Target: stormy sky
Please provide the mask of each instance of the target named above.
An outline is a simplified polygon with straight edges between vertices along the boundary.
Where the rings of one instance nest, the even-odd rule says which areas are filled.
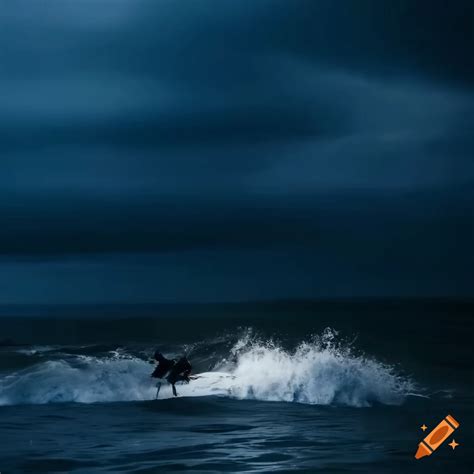
[[[214,1],[112,0],[2,1],[0,22],[0,304],[232,301],[281,298],[396,297],[473,297],[474,107],[474,1],[290,0]]]

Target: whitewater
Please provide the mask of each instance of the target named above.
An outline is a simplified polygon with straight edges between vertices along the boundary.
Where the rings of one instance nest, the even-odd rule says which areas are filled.
[[[441,447],[426,466],[433,473],[468,472],[472,461],[468,447],[472,435],[472,373],[467,362],[471,353],[471,338],[466,326],[472,315],[455,307],[382,307],[342,310],[291,305],[282,309],[271,307],[272,317],[257,317],[262,307],[251,308],[251,317],[240,317],[224,311],[221,318],[190,317],[170,320],[165,324],[163,318],[45,319],[4,320],[0,333],[18,345],[0,344],[0,472],[73,472],[77,474],[124,472],[139,474],[162,472],[365,472],[418,474],[421,465],[413,457],[423,433],[419,426],[433,427],[449,413],[461,423],[455,438],[459,445],[455,452],[449,446]],[[168,382],[163,383],[156,401],[156,380],[149,377],[155,366],[149,362],[157,348],[169,359],[187,355],[197,378],[187,385],[177,384],[178,397],[173,397]]]
[[[322,335],[300,343],[290,350],[271,340],[257,339],[250,330],[236,340],[229,349],[220,351],[212,360],[207,354],[209,346],[216,345],[215,341],[202,341],[187,349],[193,364],[193,354],[203,367],[211,365],[211,370],[202,371],[196,379],[187,384],[178,384],[178,390],[180,397],[197,397],[214,396],[265,401],[299,403],[313,405],[338,405],[356,407],[367,407],[375,404],[400,405],[417,388],[409,377],[402,375],[392,366],[356,352],[351,344],[338,343],[336,331],[326,330]],[[137,352],[126,348],[98,351],[92,355],[89,347],[79,348],[41,346],[16,350],[24,357],[33,357],[35,362],[19,370],[0,374],[0,405],[42,404],[68,402],[87,403],[101,403],[154,400],[156,393],[156,380],[149,378],[152,368],[144,350]],[[169,385],[164,381],[159,396],[160,400],[173,397]]]

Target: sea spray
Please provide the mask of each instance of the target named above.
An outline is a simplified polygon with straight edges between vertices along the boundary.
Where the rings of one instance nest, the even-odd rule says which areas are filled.
[[[213,366],[212,372],[188,385],[180,385],[177,390],[181,396],[225,396],[240,399],[249,399],[323,405],[341,405],[357,407],[366,407],[375,404],[401,404],[409,393],[413,392],[414,384],[407,378],[400,375],[393,367],[361,354],[357,354],[350,344],[339,341],[336,331],[328,329],[319,336],[312,337],[290,350],[274,340],[264,340],[254,335],[252,330],[247,330],[219,355],[214,363],[206,362],[206,367]],[[155,397],[155,381],[150,379],[151,365],[135,353],[128,353],[125,349],[109,351],[101,355],[66,354],[64,347],[54,360],[42,360],[27,368],[0,376],[0,405],[70,402],[90,403],[151,400]],[[212,346],[214,358],[216,342],[212,340],[198,344],[200,348],[193,353],[196,360]],[[167,398],[173,396],[165,383],[159,398]]]
[[[413,384],[410,380],[398,374],[393,367],[362,355],[356,355],[351,345],[336,343],[337,332],[327,328],[322,335],[311,338],[311,342],[302,342],[292,351],[286,350],[272,340],[266,342],[248,335],[238,341],[232,350],[233,362],[226,361],[218,368],[232,373],[235,377],[235,383],[231,390],[232,396],[243,399],[248,398],[270,401],[279,401],[326,405],[333,404],[362,407],[375,403],[390,404],[401,404],[406,395],[414,389]]]

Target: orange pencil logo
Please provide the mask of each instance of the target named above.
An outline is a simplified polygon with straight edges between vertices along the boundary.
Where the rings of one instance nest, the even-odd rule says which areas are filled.
[[[459,427],[459,423],[450,415],[449,415],[439,423],[419,444],[415,457],[417,459],[431,455],[454,431]]]

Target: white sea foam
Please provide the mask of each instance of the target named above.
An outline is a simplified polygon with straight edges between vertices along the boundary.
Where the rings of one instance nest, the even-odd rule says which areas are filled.
[[[56,402],[81,402],[85,403],[100,402],[110,402],[126,400],[143,400],[152,397],[153,392],[148,375],[149,365],[139,359],[120,359],[116,358],[100,359],[93,357],[84,357],[74,362],[63,360],[41,362],[31,368],[0,378],[0,405],[21,404],[40,404]]]
[[[356,356],[347,348],[335,347],[331,342],[318,341],[310,343],[301,343],[294,352],[289,352],[273,344],[253,343],[240,350],[232,371],[236,381],[231,390],[232,396],[243,399],[250,398],[261,400],[294,402],[325,405],[334,404],[362,407],[375,403],[390,404],[400,404],[414,388],[411,381],[397,374],[394,368],[363,356]]]
[[[326,405],[333,404],[360,407],[369,406],[374,403],[399,404],[415,389],[409,379],[399,376],[393,368],[376,360],[353,354],[350,348],[334,345],[334,333],[327,332],[322,338],[302,343],[294,351],[288,351],[273,343],[252,340],[248,335],[238,341],[227,358],[218,365],[215,372],[208,373],[186,385],[177,386],[180,396],[201,396],[216,395],[236,398]],[[142,359],[112,352],[109,357],[80,356],[66,360],[45,361],[18,372],[0,377],[0,405],[25,404],[40,404],[58,402],[111,402],[153,399],[156,393],[155,380],[150,378],[151,365]],[[159,399],[172,397],[170,387],[164,382]]]

